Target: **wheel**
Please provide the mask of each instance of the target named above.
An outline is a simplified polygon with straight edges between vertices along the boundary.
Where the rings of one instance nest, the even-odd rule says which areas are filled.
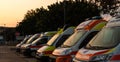
[[[31,54],[32,57],[35,57],[36,55],[36,51],[33,51]]]

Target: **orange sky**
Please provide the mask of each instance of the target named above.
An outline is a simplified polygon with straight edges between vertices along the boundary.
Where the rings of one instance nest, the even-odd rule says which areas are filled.
[[[0,26],[4,26],[5,24],[5,26],[14,27],[16,26],[17,22],[19,22],[23,19],[24,15],[24,13],[25,15],[27,11],[31,9],[40,8],[42,6],[46,8],[47,6],[48,5],[49,5],[57,1],[62,1],[60,0],[0,0]]]

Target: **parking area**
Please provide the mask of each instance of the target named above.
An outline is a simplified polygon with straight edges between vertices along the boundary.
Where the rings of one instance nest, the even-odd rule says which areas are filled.
[[[0,62],[36,62],[36,59],[34,58],[29,58],[22,55],[23,54],[16,53],[14,48],[16,47],[12,46],[9,46],[3,45],[5,46],[0,46]]]

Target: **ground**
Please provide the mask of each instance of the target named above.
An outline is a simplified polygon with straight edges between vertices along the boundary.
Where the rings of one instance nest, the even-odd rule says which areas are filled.
[[[0,46],[0,62],[36,62],[36,59],[34,58],[28,58],[24,56],[21,54],[15,52],[14,47],[15,46],[9,46],[3,45],[5,46]]]

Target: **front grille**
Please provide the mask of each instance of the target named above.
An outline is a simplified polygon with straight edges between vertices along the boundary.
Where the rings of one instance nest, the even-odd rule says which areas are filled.
[[[49,62],[56,62],[56,57],[52,55],[51,55],[49,60],[51,61]]]
[[[50,58],[49,61],[52,62],[56,62],[56,59],[54,58]]]

